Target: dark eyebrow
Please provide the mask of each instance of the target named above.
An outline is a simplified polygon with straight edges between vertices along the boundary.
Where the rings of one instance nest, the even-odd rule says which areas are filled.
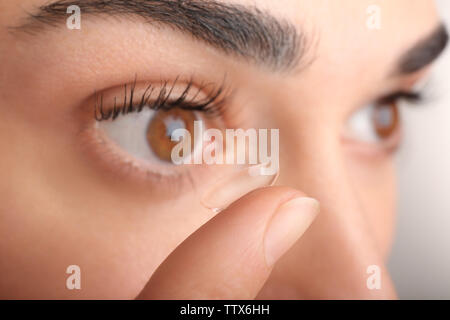
[[[295,68],[306,51],[305,39],[292,24],[285,20],[276,18],[268,13],[256,8],[237,4],[227,4],[214,0],[78,0],[61,0],[39,7],[36,13],[29,14],[27,21],[22,25],[13,29],[33,34],[40,29],[51,27],[66,27],[61,22],[70,16],[66,11],[70,5],[80,6],[82,22],[84,16],[91,15],[95,16],[104,15],[112,16],[139,17],[152,24],[167,26],[191,35],[195,38],[223,51],[228,54],[233,54],[256,63],[265,65],[274,70],[283,70]]]
[[[399,61],[397,73],[402,75],[414,73],[422,69],[427,66],[439,57],[446,47],[448,42],[448,33],[446,27],[443,25],[439,25],[431,34],[420,41],[403,55]]]

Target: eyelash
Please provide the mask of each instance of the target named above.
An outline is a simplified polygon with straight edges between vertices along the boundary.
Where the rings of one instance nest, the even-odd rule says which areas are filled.
[[[378,106],[379,105],[384,105],[388,104],[397,103],[401,101],[406,101],[413,104],[418,105],[422,104],[425,100],[423,92],[414,92],[400,91],[398,92],[397,92],[382,98],[377,101]]]
[[[154,92],[155,88],[151,85],[147,86],[144,92],[140,98],[138,104],[134,103],[136,84],[136,78],[131,86],[124,84],[124,97],[122,105],[117,106],[117,97],[114,97],[114,105],[112,109],[104,110],[103,103],[103,94],[95,94],[95,100],[94,117],[96,121],[115,120],[118,116],[136,112],[139,113],[145,108],[149,108],[156,111],[161,110],[168,111],[176,108],[185,110],[201,112],[211,116],[218,116],[222,115],[225,98],[221,98],[224,92],[224,85],[221,85],[218,89],[214,90],[201,101],[197,102],[194,101],[200,92],[205,89],[208,85],[202,85],[197,91],[192,98],[188,100],[188,95],[193,89],[194,82],[190,80],[181,94],[175,99],[171,99],[172,92],[177,84],[178,77],[170,87],[167,81],[163,83],[156,98],[152,102],[150,99]]]

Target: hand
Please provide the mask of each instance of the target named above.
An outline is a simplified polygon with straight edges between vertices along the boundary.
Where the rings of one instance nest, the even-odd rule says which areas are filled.
[[[256,190],[246,195],[218,214],[179,245],[158,268],[138,297],[140,299],[254,299],[268,278],[275,264],[304,233],[312,223],[319,211],[318,202],[293,189],[282,187],[272,187]]]

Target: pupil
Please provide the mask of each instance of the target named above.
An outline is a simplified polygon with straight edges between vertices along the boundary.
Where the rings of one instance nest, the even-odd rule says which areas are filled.
[[[185,123],[182,119],[174,117],[175,116],[170,115],[164,119],[164,123],[166,127],[166,136],[170,139],[172,135],[173,132],[178,129],[186,129]]]
[[[384,127],[386,128],[391,126],[392,122],[392,112],[390,108],[384,107],[382,109],[381,107],[377,114],[377,121],[379,126]]]

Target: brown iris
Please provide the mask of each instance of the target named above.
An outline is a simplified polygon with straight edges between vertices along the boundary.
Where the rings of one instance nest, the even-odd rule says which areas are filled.
[[[395,133],[398,128],[400,121],[399,111],[396,103],[388,103],[390,104],[385,104],[377,106],[375,108],[372,120],[376,132],[379,137],[383,139],[387,139]]]
[[[186,129],[191,135],[193,138],[194,125],[194,121],[197,120],[195,114],[192,112],[179,109],[167,111],[162,110],[157,111],[153,118],[151,119],[147,129],[147,133],[146,135],[148,143],[150,147],[157,157],[164,161],[172,162],[171,157],[172,149],[180,142],[176,141],[171,141],[171,136],[174,131],[178,129]]]

